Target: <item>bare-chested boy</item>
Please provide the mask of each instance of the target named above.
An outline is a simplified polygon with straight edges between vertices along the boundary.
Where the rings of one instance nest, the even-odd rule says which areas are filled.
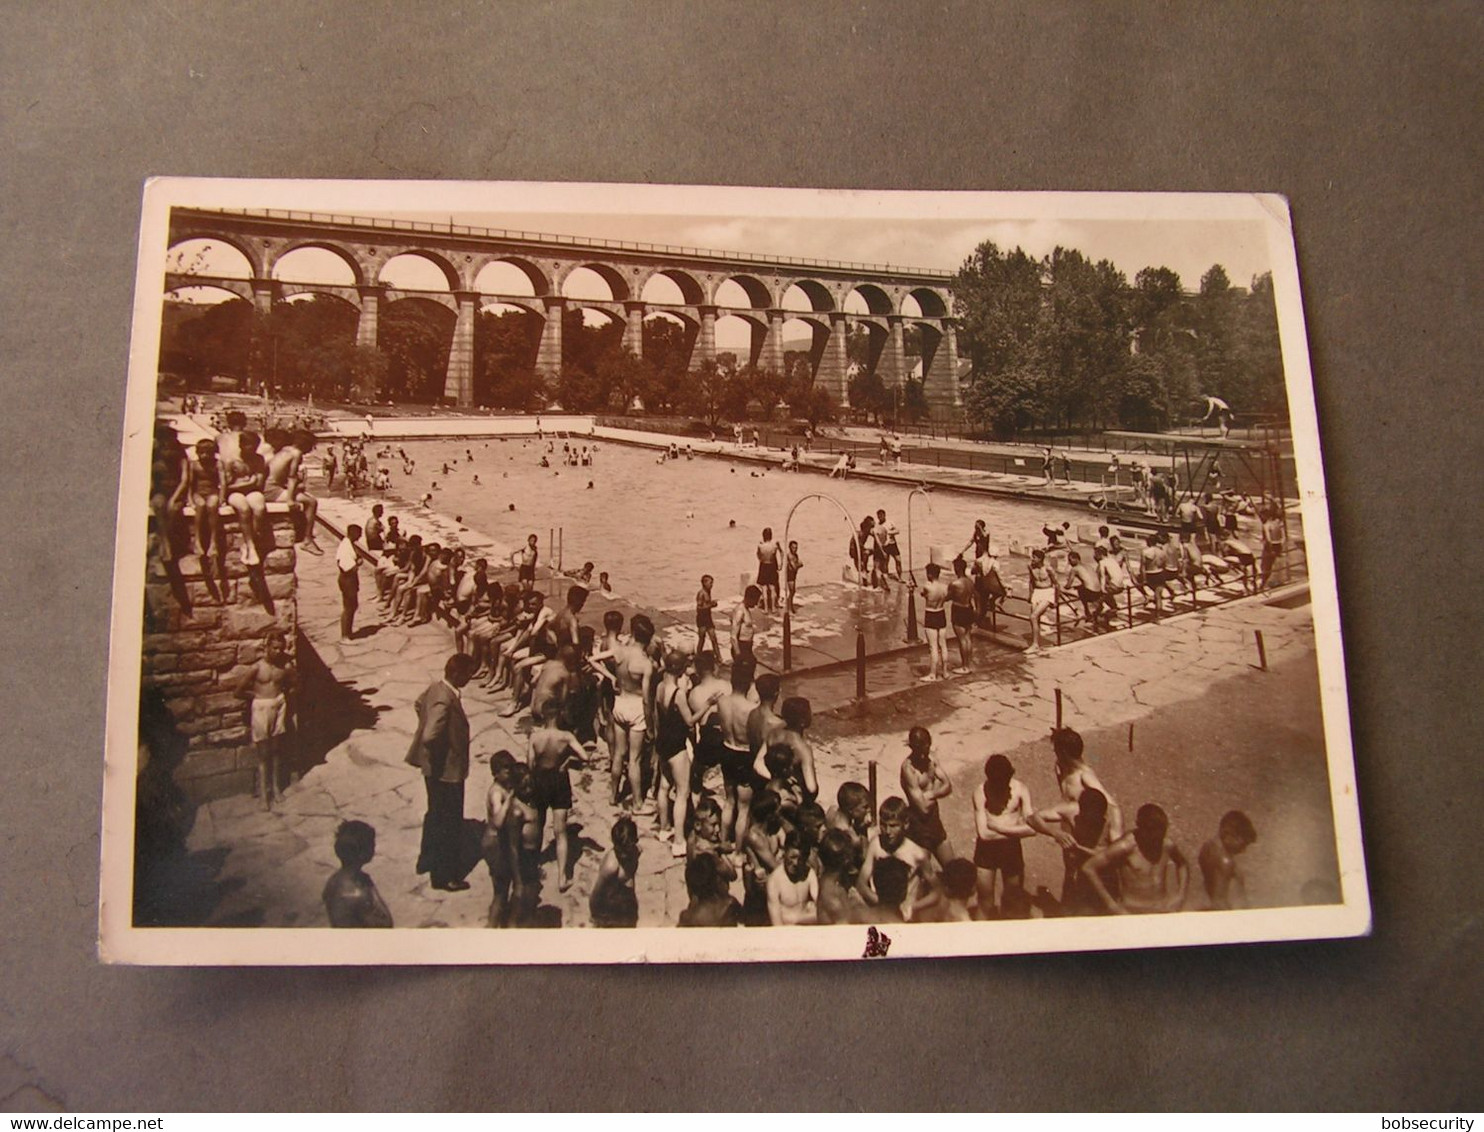
[[[859,859],[875,834],[874,816],[871,809],[870,794],[866,786],[855,781],[847,781],[837,789],[837,805],[828,812],[826,825],[828,830],[840,832],[847,836],[855,847]]]
[[[738,873],[731,860],[734,845],[725,839],[722,831],[721,808],[714,798],[707,796],[698,801],[693,813],[692,829],[687,838],[687,860],[694,861],[698,856],[709,855],[717,857],[719,878],[728,885],[737,878]]]
[[[186,467],[186,483],[189,499],[195,511],[195,531],[202,572],[209,578],[213,558],[219,585],[227,586],[225,563],[225,539],[223,535],[219,510],[223,500],[223,472],[215,440],[204,438],[197,443]],[[223,601],[229,595],[222,593]]]
[[[713,655],[720,655],[720,650],[715,628],[714,611],[719,604],[712,592],[714,577],[708,574],[702,576],[700,583],[701,587],[696,596],[696,623],[698,638],[696,649],[697,653],[707,651],[709,642],[709,649]]]
[[[329,878],[321,894],[331,926],[335,928],[392,928],[392,917],[373,881],[363,870],[375,855],[375,830],[368,823],[353,820],[342,822],[336,830],[334,851],[342,866]]]
[[[779,603],[780,558],[783,552],[770,527],[763,529],[761,539],[755,551],[758,562],[756,584],[762,592],[763,609],[768,612],[777,612]]]
[[[530,765],[533,782],[532,802],[537,812],[538,831],[543,842],[546,814],[551,813],[560,891],[565,892],[570,886],[570,845],[567,833],[567,821],[573,802],[569,768],[581,765],[586,750],[576,736],[558,726],[559,702],[550,698],[540,704],[533,713],[533,728],[530,735]]]
[[[927,675],[921,678],[925,682],[945,677],[947,667],[946,648],[948,587],[940,580],[941,568],[938,564],[930,562],[925,568],[926,584],[917,591],[924,600],[923,628],[930,650],[930,666]]]
[[[818,879],[810,867],[807,847],[799,831],[791,831],[784,840],[781,862],[767,879],[767,904],[770,923],[775,926],[813,924],[817,919]]]
[[[780,863],[787,833],[777,796],[764,791],[755,801],[752,818],[745,840],[738,843],[743,855],[742,875],[744,883],[743,922],[749,926],[763,926],[769,924],[768,891],[769,878]]]
[[[514,768],[510,805],[505,825],[514,864],[514,878],[513,895],[515,907],[514,923],[516,927],[533,926],[539,902],[541,884],[539,858],[543,837],[536,804],[535,781],[531,769],[521,763]]]
[[[818,848],[820,868],[817,899],[817,922],[821,924],[853,923],[857,921],[864,907],[853,887],[861,861],[861,849],[845,831],[830,828],[825,834]]]
[[[1188,864],[1181,850],[1168,836],[1168,818],[1162,807],[1147,803],[1138,810],[1134,830],[1091,857],[1083,866],[1082,875],[1107,908],[1117,914],[1164,913],[1178,911],[1183,907],[1188,892],[1189,874]],[[1117,874],[1118,896],[1114,897],[1105,884],[1101,875],[1105,870]]]
[[[749,715],[747,722],[748,745],[753,755],[753,773],[759,779],[765,779],[767,774],[762,760],[774,735],[786,726],[777,709],[778,699],[781,692],[781,678],[772,673],[765,673],[756,677],[754,685],[758,702]]]
[[[1098,789],[1107,799],[1107,816],[1110,840],[1117,840],[1124,833],[1122,812],[1112,795],[1086,760],[1084,742],[1080,734],[1072,728],[1053,728],[1051,736],[1054,758],[1054,772],[1058,782],[1062,801],[1075,807],[1085,789]],[[1067,838],[1059,836],[1055,840],[1065,848],[1070,844]]]
[[[907,739],[909,751],[900,768],[900,784],[908,803],[907,836],[935,856],[940,864],[945,865],[957,856],[941,819],[938,802],[952,793],[952,785],[931,756],[932,738],[926,727],[916,726],[909,731]]]
[[[1210,908],[1218,910],[1246,908],[1250,906],[1244,876],[1236,860],[1257,838],[1257,833],[1249,817],[1240,810],[1226,812],[1220,820],[1217,837],[1205,843],[1197,856]]]
[[[305,478],[302,458],[315,444],[315,437],[306,431],[292,434],[285,433],[268,437],[276,450],[267,465],[267,475],[263,492],[265,500],[287,502],[290,506],[302,509],[305,535],[299,541],[304,550],[319,555],[322,551],[314,537],[314,526],[319,501],[304,488]]]
[[[733,609],[730,624],[730,643],[732,660],[734,664],[743,659],[750,661],[754,659],[754,641],[756,630],[756,624],[754,611],[762,597],[762,591],[757,585],[748,585],[745,590],[742,598]]]
[[[589,900],[589,912],[592,926],[603,928],[636,927],[638,918],[638,903],[634,885],[640,854],[637,829],[632,819],[625,816],[615,821],[611,833],[611,847],[603,855]]]
[[[786,746],[791,754],[791,765],[805,802],[812,802],[818,797],[818,785],[813,748],[807,737],[807,732],[812,723],[812,705],[806,697],[788,697],[781,703],[780,714],[783,725],[781,729],[772,731],[766,736],[763,750],[766,766],[766,752],[773,746]]]
[[[1028,789],[1014,775],[1014,768],[1007,757],[997,754],[986,760],[984,784],[974,795],[976,842],[974,860],[977,870],[980,917],[988,919],[996,914],[996,880],[998,875],[1000,890],[998,910],[1002,915],[1023,890],[1024,876],[1023,840],[1036,834],[1027,821],[1033,809]]]
[[[892,857],[903,863],[909,871],[911,882],[908,894],[912,918],[936,906],[939,898],[937,887],[938,866],[933,855],[906,837],[908,805],[902,798],[893,797],[885,800],[880,806],[880,829],[867,845],[863,857],[861,870],[856,882],[856,890],[868,905],[878,904],[878,892],[873,886],[873,876],[879,862]]]
[[[907,863],[897,858],[886,857],[875,866],[876,878],[875,898],[871,904],[862,910],[861,921],[872,924],[901,923],[916,917],[917,912],[910,894],[912,885],[912,869]]]
[[[730,690],[717,701],[717,715],[721,730],[722,747],[721,761],[725,790],[723,805],[723,831],[740,846],[745,843],[750,819],[750,808],[755,789],[764,785],[753,769],[753,754],[749,745],[749,719],[756,704],[750,694],[755,665],[749,660],[739,660],[733,666],[730,675]]]
[[[223,487],[227,503],[237,513],[242,540],[242,561],[249,567],[261,565],[261,548],[272,546],[272,538],[263,491],[267,475],[267,464],[257,450],[260,443],[259,435],[251,431],[236,433],[237,447],[235,457],[223,456]]]
[[[958,646],[961,664],[952,671],[960,675],[970,673],[973,659],[972,632],[976,618],[975,591],[974,582],[968,575],[968,565],[961,556],[953,560],[954,577],[948,583],[948,600],[952,630]]]
[[[619,646],[615,659],[616,698],[612,709],[613,739],[610,762],[611,802],[616,806],[620,804],[626,775],[629,789],[629,805],[636,813],[644,810],[644,784],[642,760],[645,735],[653,732],[653,676],[655,667],[648,648],[654,636],[654,624],[646,614],[635,614],[630,621],[630,641]]]
[[[688,859],[685,871],[685,881],[690,903],[678,916],[678,927],[737,927],[741,921],[741,907],[728,891],[727,882],[722,875],[722,861],[712,853],[702,853]]]
[[[491,879],[493,894],[486,924],[492,928],[503,928],[509,925],[511,889],[516,880],[517,846],[512,844],[515,823],[506,821],[511,812],[518,763],[509,750],[499,750],[490,757],[492,781],[486,797],[486,821],[481,846]]]
[[[284,638],[275,631],[265,639],[264,656],[243,675],[237,694],[250,698],[250,722],[251,738],[258,755],[257,791],[263,810],[271,809],[278,787],[279,759],[288,724],[287,690],[293,686],[295,678],[293,663],[288,656]]]

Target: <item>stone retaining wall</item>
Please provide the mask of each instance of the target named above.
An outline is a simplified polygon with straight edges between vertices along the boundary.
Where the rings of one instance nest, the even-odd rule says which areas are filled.
[[[198,801],[251,790],[257,762],[248,727],[247,702],[235,692],[249,666],[262,658],[266,634],[275,628],[284,635],[291,659],[297,657],[297,606],[293,523],[286,504],[269,504],[275,547],[265,555],[262,568],[249,574],[240,557],[242,542],[234,513],[224,508],[222,526],[227,541],[226,568],[232,593],[224,603],[213,593],[196,554],[180,555],[172,567],[161,560],[159,536],[150,537],[145,594],[142,681],[145,688],[158,688],[188,749],[174,776],[178,784]]]

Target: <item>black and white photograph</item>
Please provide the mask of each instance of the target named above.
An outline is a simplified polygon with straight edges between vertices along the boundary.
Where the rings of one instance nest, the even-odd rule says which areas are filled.
[[[1328,512],[1292,227],[1281,196],[1218,194],[882,192],[605,184],[164,180],[148,183],[142,210],[114,569],[99,948],[104,961],[137,964],[574,963],[864,959],[1119,949],[1357,936],[1370,927]]]

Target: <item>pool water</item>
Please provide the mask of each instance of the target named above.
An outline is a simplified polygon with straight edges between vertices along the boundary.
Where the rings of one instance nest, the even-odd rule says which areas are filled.
[[[782,541],[788,512],[805,495],[821,493],[835,498],[854,522],[882,507],[897,527],[904,560],[908,552],[907,487],[875,482],[831,479],[812,473],[761,472],[753,463],[711,456],[659,463],[655,451],[601,440],[593,467],[538,467],[547,444],[531,438],[401,442],[417,466],[404,476],[399,458],[372,460],[391,469],[393,493],[409,505],[431,490],[434,510],[488,536],[506,554],[537,533],[544,565],[556,565],[555,529],[563,568],[573,571],[589,560],[609,575],[612,588],[639,606],[690,617],[701,574],[712,573],[721,616],[756,570],[755,548],[766,526]],[[934,545],[949,558],[966,545],[976,519],[986,520],[996,549],[1004,553],[1012,542],[1044,546],[1043,523],[1089,522],[1092,513],[1068,507],[939,491],[912,500],[911,550],[920,571]],[[825,500],[811,499],[797,508],[787,536],[800,544],[800,589],[841,582],[852,530],[841,510]],[[562,441],[556,441],[554,462],[560,461]]]

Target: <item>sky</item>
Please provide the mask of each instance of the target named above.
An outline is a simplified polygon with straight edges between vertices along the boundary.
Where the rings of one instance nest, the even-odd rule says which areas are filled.
[[[1256,220],[1170,219],[1087,219],[1046,216],[1030,219],[740,216],[698,216],[534,212],[466,213],[397,213],[402,219],[449,220],[464,225],[681,246],[728,252],[838,260],[954,272],[982,241],[991,240],[1004,251],[1019,247],[1034,256],[1045,256],[1058,246],[1078,249],[1091,260],[1109,259],[1132,282],[1138,271],[1149,266],[1170,267],[1188,290],[1198,288],[1200,277],[1214,264],[1221,264],[1234,284],[1246,287],[1254,276],[1270,269],[1266,227]],[[345,267],[330,253],[305,249],[278,276],[292,282],[349,282]],[[425,261],[407,257],[393,262],[383,276],[385,282],[416,289],[444,287],[441,275]],[[202,253],[196,244],[183,251],[201,274],[244,275],[235,252],[216,246]],[[749,332],[739,319],[718,322],[717,345],[734,346],[747,342]],[[567,290],[574,297],[604,297],[603,290],[590,286]],[[220,291],[197,297],[204,301],[220,301]],[[656,301],[675,301],[668,295],[650,294]],[[865,310],[858,300],[846,309]]]

